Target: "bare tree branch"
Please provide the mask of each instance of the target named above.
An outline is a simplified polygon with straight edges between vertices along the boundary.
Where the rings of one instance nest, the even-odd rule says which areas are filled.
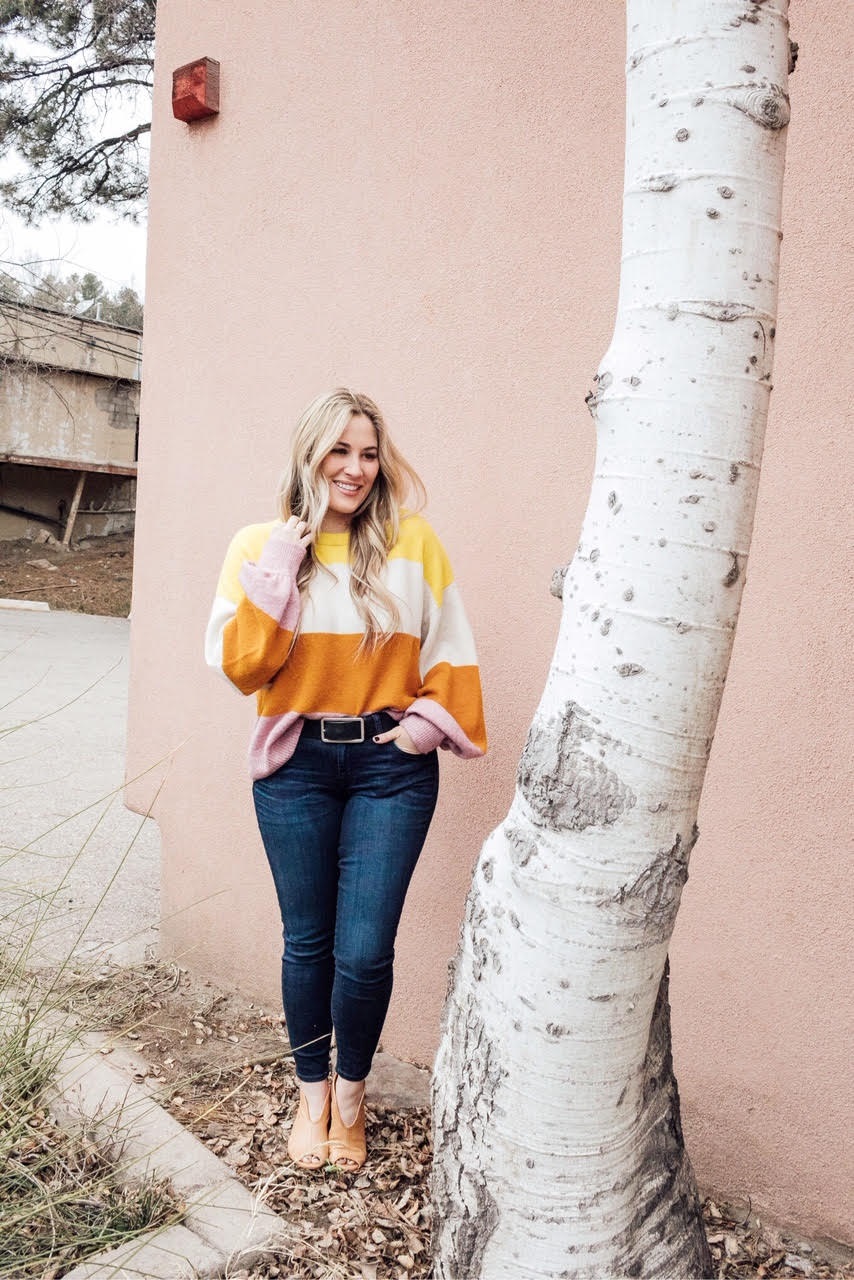
[[[65,213],[86,222],[103,206],[132,219],[141,213],[147,192],[147,152],[139,143],[150,130],[150,100],[152,80],[155,0],[29,0],[0,0],[0,159],[12,161],[13,175],[0,184],[6,205],[30,223],[47,214]],[[44,57],[20,53],[17,36],[44,46]],[[113,106],[122,108],[125,119],[109,117]]]

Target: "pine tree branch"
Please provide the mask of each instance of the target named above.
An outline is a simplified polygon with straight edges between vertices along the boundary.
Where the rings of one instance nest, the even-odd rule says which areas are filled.
[[[124,58],[103,61],[95,64],[88,64],[81,68],[75,68],[67,62],[55,62],[48,66],[40,60],[27,64],[19,60],[17,64],[18,70],[11,72],[5,69],[0,76],[0,83],[17,82],[28,82],[44,77],[54,77],[63,72],[68,80],[101,72],[107,74],[127,67],[142,66],[153,68],[153,62],[146,58]],[[153,76],[139,83],[150,86]]]
[[[14,162],[13,175],[0,185],[9,206],[31,223],[45,214],[66,213],[80,220],[89,220],[99,205],[132,217],[138,213],[146,196],[147,178],[139,140],[149,132],[155,0],[54,0],[32,0],[26,4],[0,0],[0,38],[20,35],[43,45],[45,56],[20,56],[15,47],[0,45],[0,157]],[[142,118],[131,127],[100,138],[99,131],[114,101],[126,102],[134,94]]]

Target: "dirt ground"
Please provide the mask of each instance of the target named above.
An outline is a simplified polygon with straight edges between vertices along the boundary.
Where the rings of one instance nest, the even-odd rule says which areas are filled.
[[[54,541],[43,543],[28,540],[0,541],[0,598],[47,602],[52,609],[125,617],[130,611],[133,552],[133,534],[121,534],[85,540],[67,550]]]
[[[243,998],[193,980],[182,968],[152,962],[136,969],[105,968],[71,978],[65,987],[66,1002],[86,1023],[107,1029],[116,1045],[140,1055],[137,1079],[147,1081],[164,1105],[290,1224],[288,1238],[278,1256],[249,1270],[229,1269],[229,1280],[397,1280],[401,1277],[425,1280],[430,1276],[430,1210],[428,1180],[432,1149],[429,1112],[424,1108],[398,1111],[374,1104],[368,1107],[368,1163],[358,1175],[344,1175],[332,1165],[313,1175],[296,1170],[287,1159],[286,1142],[298,1095],[279,1010],[265,1010]],[[750,1205],[724,1206],[705,1200],[704,1214],[717,1277],[729,1279],[811,1277],[815,1280],[854,1280],[854,1260],[838,1255],[833,1262],[822,1248],[759,1223]]]

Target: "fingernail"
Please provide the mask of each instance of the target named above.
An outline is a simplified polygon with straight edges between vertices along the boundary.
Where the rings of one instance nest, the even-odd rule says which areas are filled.
[[[375,735],[372,740],[376,743],[379,743],[380,740],[379,735]]]

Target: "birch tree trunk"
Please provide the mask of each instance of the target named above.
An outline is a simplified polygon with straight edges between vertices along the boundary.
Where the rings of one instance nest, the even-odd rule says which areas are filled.
[[[517,790],[508,817],[484,844],[472,884],[435,1075],[435,1275],[442,1280],[709,1276],[711,1267],[693,1174],[684,1150],[670,1048],[666,955],[697,831],[698,802],[728,666],[745,574],[771,383],[790,48],[785,0],[628,0],[627,131],[622,270],[616,331],[588,399],[598,432],[595,474],[580,543],[563,583],[563,616],[555,656],[519,767]]]

